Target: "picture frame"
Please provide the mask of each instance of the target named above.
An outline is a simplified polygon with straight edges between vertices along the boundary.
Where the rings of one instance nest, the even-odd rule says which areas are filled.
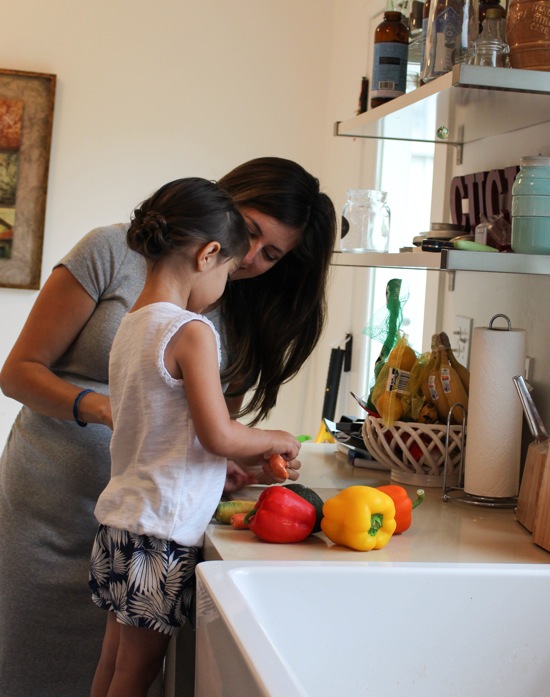
[[[56,82],[56,76],[51,74],[23,71],[0,69],[0,288],[38,289],[40,285],[43,240]]]

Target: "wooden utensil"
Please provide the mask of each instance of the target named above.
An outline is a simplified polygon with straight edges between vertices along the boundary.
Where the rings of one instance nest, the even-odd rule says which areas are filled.
[[[524,412],[534,440],[528,447],[516,510],[516,519],[530,532],[534,531],[539,504],[541,487],[549,448],[549,439],[548,434],[532,399],[523,376],[515,376],[513,380],[524,409]],[[547,500],[550,504],[550,474],[548,480],[549,495]],[[541,530],[545,524],[541,522]],[[548,526],[550,539],[550,527]]]

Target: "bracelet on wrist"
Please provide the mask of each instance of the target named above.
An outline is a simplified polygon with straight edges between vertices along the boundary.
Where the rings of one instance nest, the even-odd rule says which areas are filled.
[[[87,422],[80,420],[78,410],[79,404],[82,398],[87,394],[95,391],[91,389],[84,389],[77,395],[74,401],[73,408],[73,416],[76,423],[81,427],[87,427]]]

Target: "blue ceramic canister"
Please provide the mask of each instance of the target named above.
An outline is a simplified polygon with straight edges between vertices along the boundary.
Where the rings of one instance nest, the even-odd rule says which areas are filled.
[[[532,254],[550,254],[550,157],[534,157],[522,157],[520,161],[520,170],[517,175],[512,188],[512,222],[511,245],[514,252]]]

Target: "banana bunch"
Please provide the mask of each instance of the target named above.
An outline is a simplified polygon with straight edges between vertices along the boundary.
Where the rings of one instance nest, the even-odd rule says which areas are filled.
[[[380,371],[375,387],[372,392],[372,400],[385,425],[390,425],[408,414],[410,406],[410,395],[408,391],[408,385],[411,373],[417,361],[416,353],[408,344],[404,335],[398,341],[390,353],[386,363]]]
[[[424,400],[425,413],[434,416],[434,406],[439,421],[446,423],[450,408],[456,404],[461,404],[464,409],[457,407],[452,411],[451,422],[455,424],[462,424],[463,417],[467,411],[470,375],[468,369],[457,361],[452,350],[448,336],[445,332],[432,335],[431,355],[424,369],[421,384],[421,390]]]

